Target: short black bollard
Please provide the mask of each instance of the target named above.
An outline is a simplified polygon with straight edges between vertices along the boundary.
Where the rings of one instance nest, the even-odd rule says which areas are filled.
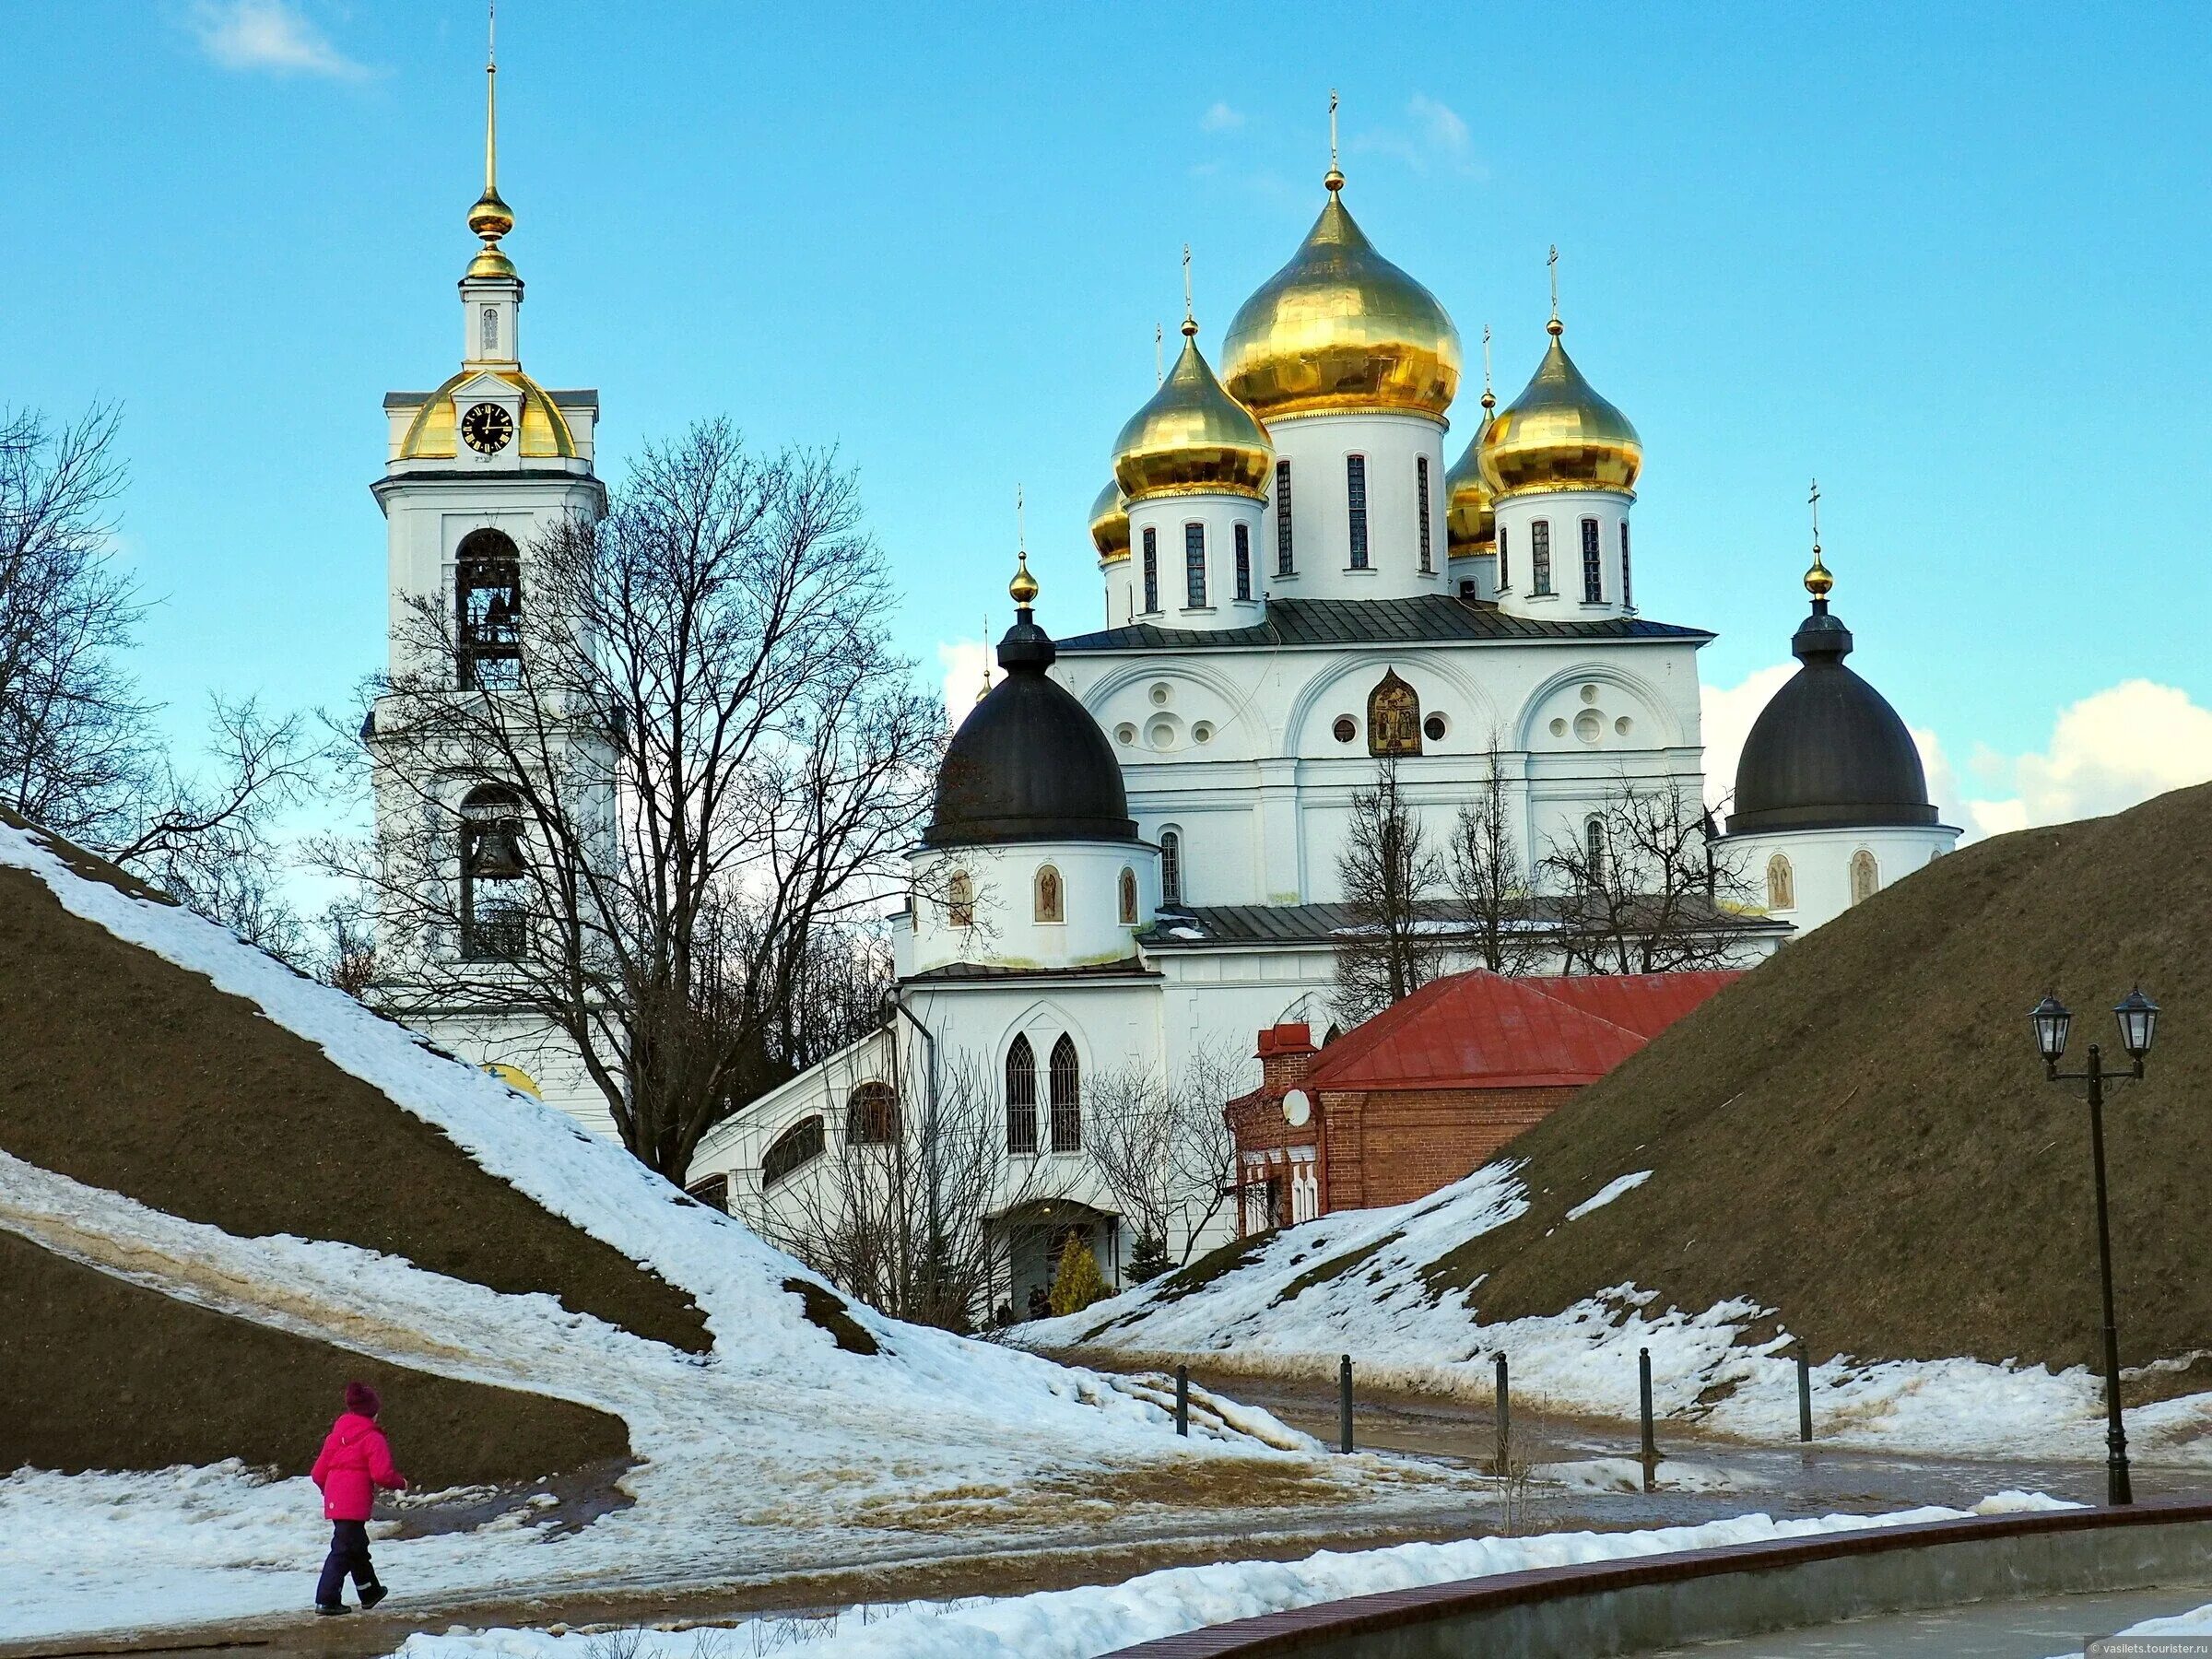
[[[1813,1438],[1809,1359],[1803,1340],[1799,1339],[1796,1345],[1795,1361],[1798,1400],[1799,1435],[1801,1442],[1809,1443]]]
[[[1177,1435],[1188,1437],[1189,1430],[1189,1374],[1187,1366],[1178,1365],[1176,1374],[1175,1406],[1175,1427]]]
[[[1510,1399],[1508,1361],[1505,1354],[1500,1350],[1495,1359],[1495,1414],[1497,1441],[1496,1473],[1502,1477],[1510,1472]]]
[[[1353,1412],[1353,1369],[1351,1357],[1347,1353],[1341,1357],[1339,1381],[1339,1449],[1342,1453],[1351,1453],[1354,1449]]]
[[[1651,1360],[1648,1347],[1640,1348],[1640,1402],[1641,1424],[1641,1450],[1644,1491],[1649,1492],[1655,1488],[1655,1465],[1660,1457],[1655,1443]]]

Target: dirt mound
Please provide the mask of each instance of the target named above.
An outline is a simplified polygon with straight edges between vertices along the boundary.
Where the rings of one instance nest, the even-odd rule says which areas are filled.
[[[348,1379],[365,1380],[382,1393],[401,1466],[420,1489],[526,1479],[629,1455],[629,1436],[618,1418],[567,1402],[406,1369],[166,1296],[58,1256],[8,1232],[0,1232],[0,1474],[28,1465],[60,1471],[148,1469],[235,1458],[300,1475],[310,1466]]]
[[[2119,1057],[2110,1006],[2137,982],[2166,1009],[2146,1079],[2108,1093],[2106,1124],[2124,1359],[2131,1366],[2212,1348],[2212,1235],[2202,1220],[2212,1177],[2212,891],[2204,879],[2212,836],[2212,785],[2172,793],[2119,816],[2001,837],[1941,859],[1780,952],[1515,1142],[1532,1203],[1524,1217],[1472,1240],[1429,1268],[1432,1287],[1468,1287],[1484,1323],[1556,1312],[1607,1288],[1631,1282],[1692,1312],[1740,1296],[1773,1308],[1820,1359],[1841,1350],[1865,1359],[1960,1356],[2068,1365],[2093,1359],[2098,1304],[2088,1116],[2079,1096],[2046,1083],[2031,1045],[2027,1010],[2050,991],[2077,1011],[2072,1065],[2096,1041]],[[1581,1218],[1565,1214],[1620,1176],[1650,1169],[1651,1179]]]
[[[541,1292],[634,1333],[699,1353],[711,1347],[702,1315],[685,1293],[489,1173],[450,1138],[241,997],[65,909],[44,879],[23,868],[0,868],[0,1151],[243,1238],[286,1233],[357,1244],[507,1293]],[[48,841],[77,874],[144,897],[147,889],[81,852]]]

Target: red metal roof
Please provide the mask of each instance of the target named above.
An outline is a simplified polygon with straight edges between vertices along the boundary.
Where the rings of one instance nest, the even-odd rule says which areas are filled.
[[[1303,1083],[1311,1090],[1571,1087],[1594,1082],[1735,977],[1735,972],[1708,971],[1626,976],[1505,977],[1478,971],[1437,980],[1324,1048]]]

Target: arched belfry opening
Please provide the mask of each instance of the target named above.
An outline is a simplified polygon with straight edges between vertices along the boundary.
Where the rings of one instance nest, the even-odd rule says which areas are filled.
[[[456,555],[456,665],[458,682],[463,688],[506,689],[520,685],[522,648],[522,592],[519,551],[512,538],[497,529],[481,528],[470,533],[461,543]]]

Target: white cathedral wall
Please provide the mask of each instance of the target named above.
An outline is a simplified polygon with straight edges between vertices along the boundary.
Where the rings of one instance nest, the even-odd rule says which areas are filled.
[[[1719,854],[1731,860],[1751,894],[1751,902],[1776,920],[1794,924],[1799,937],[1852,907],[1851,865],[1855,854],[1865,851],[1875,859],[1878,892],[1954,849],[1961,832],[1953,827],[1936,825],[1757,831],[1723,837],[1716,845]],[[1785,908],[1769,908],[1768,866],[1777,853],[1789,861],[1795,904]]]
[[[1030,841],[994,846],[927,850],[914,854],[911,942],[902,941],[900,972],[912,974],[961,962],[985,961],[1019,968],[1072,967],[1123,960],[1135,954],[1134,936],[1148,923],[1159,900],[1157,846],[1136,842]],[[1043,922],[1037,914],[1038,877],[1048,865],[1061,878],[1063,922]],[[953,873],[966,873],[973,888],[973,924],[955,926],[949,910]],[[1135,922],[1124,921],[1120,907],[1121,875],[1126,869],[1136,877]]]
[[[1508,614],[1547,621],[1601,620],[1625,614],[1621,535],[1634,498],[1615,491],[1542,491],[1508,498],[1495,508],[1504,570],[1496,591],[1500,606]],[[1600,597],[1594,602],[1585,599],[1583,524],[1587,520],[1596,522]],[[1535,592],[1533,528],[1539,522],[1549,525],[1550,592]],[[1629,588],[1632,598],[1634,550],[1631,529],[1629,548]]]
[[[1268,426],[1278,463],[1290,462],[1293,572],[1280,575],[1277,564],[1278,503],[1271,498],[1258,536],[1265,554],[1260,565],[1269,597],[1381,599],[1455,592],[1449,575],[1444,512],[1444,424],[1413,414],[1334,413],[1280,418]],[[1352,569],[1347,459],[1354,454],[1365,459],[1368,536],[1368,568]],[[1420,515],[1418,457],[1427,459],[1430,571],[1419,569]]]
[[[1206,630],[1241,629],[1256,624],[1264,616],[1265,570],[1260,561],[1262,504],[1245,496],[1179,494],[1146,498],[1131,503],[1132,550],[1124,608],[1111,619],[1113,626],[1147,621],[1164,628]],[[1186,535],[1191,525],[1200,526],[1204,539],[1204,594],[1202,604],[1191,604]],[[1240,525],[1245,531],[1252,565],[1248,599],[1238,599],[1235,574],[1235,532]],[[1156,535],[1158,606],[1147,610],[1142,588],[1146,533]]]

